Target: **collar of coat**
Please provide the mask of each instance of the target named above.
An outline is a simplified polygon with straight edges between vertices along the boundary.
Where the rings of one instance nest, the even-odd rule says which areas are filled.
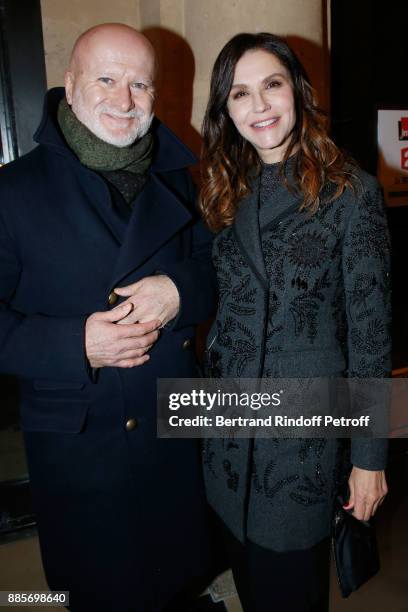
[[[252,271],[265,290],[268,288],[269,281],[265,266],[260,227],[259,220],[260,176],[251,178],[251,190],[247,196],[240,202],[234,223],[232,227],[238,246],[246,259]],[[285,219],[291,215],[298,213],[301,202],[301,197],[293,193],[281,182],[275,195],[286,203],[283,212],[274,218],[272,222],[267,225],[269,229],[278,225]]]
[[[157,172],[162,172],[180,169],[197,163],[197,159],[189,149],[180,141],[176,135],[159,120],[155,118],[152,123],[151,130],[155,142],[151,170]],[[38,128],[34,135],[34,139],[37,143],[57,149],[60,154],[75,157],[67,145],[57,122],[57,112],[59,103],[66,93],[63,87],[49,89],[45,97],[42,119]]]

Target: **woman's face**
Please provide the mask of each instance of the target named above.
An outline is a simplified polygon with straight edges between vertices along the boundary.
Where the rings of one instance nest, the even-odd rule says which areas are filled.
[[[229,96],[227,106],[230,117],[241,136],[253,145],[264,163],[274,163],[282,160],[287,147],[296,121],[295,104],[291,79],[288,72],[275,55],[263,50],[256,49],[245,53],[236,64],[233,83]]]

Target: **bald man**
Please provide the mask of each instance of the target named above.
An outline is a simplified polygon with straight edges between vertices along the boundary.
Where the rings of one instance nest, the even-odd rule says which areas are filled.
[[[212,315],[215,304],[215,280],[209,257],[210,238],[196,219],[193,185],[186,167],[195,161],[188,149],[159,121],[153,118],[155,58],[150,42],[131,27],[107,23],[87,31],[76,42],[65,78],[65,87],[48,91],[41,123],[34,137],[38,145],[33,151],[0,171],[0,371],[18,376],[21,384],[21,415],[45,572],[51,589],[69,591],[72,611],[148,612],[169,609],[180,611],[183,605],[171,606],[172,598],[206,573],[208,558],[208,534],[206,530],[206,511],[196,444],[189,440],[156,440],[156,378],[196,377],[193,341],[195,325]]]

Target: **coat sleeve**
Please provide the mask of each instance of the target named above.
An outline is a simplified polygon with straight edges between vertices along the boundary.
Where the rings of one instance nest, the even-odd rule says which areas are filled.
[[[88,367],[84,347],[84,329],[85,317],[53,317],[40,314],[25,314],[20,312],[12,305],[14,296],[17,289],[21,273],[21,268],[17,245],[7,228],[0,213],[0,372],[28,379],[49,379],[84,382],[89,382]]]
[[[190,229],[189,251],[185,259],[181,262],[169,263],[161,268],[160,272],[168,275],[175,284],[179,292],[180,298],[180,309],[176,319],[168,324],[169,328],[173,330],[178,330],[188,326],[193,326],[205,321],[215,314],[217,303],[217,289],[216,274],[211,260],[212,242],[212,234],[207,230],[202,221],[198,220],[195,208],[196,192],[190,176],[188,175],[189,185],[188,189],[191,206],[194,210],[196,219]]]
[[[384,205],[381,189],[374,179],[370,179],[369,187],[356,197],[353,210],[350,216],[346,232],[343,249],[343,273],[346,301],[347,323],[348,377],[356,379],[373,378],[388,378],[391,373],[391,300],[390,277],[390,242]],[[384,470],[387,460],[388,440],[383,438],[354,438],[351,445],[351,463],[360,468],[370,470]],[[387,411],[386,396],[381,410]]]

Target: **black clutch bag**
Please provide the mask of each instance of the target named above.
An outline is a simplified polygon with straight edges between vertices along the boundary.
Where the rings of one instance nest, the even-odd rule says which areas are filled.
[[[342,596],[346,598],[379,571],[380,565],[376,536],[373,522],[360,521],[342,507],[345,503],[344,497],[339,495],[336,500],[333,518],[332,535],[335,563],[340,588]]]

